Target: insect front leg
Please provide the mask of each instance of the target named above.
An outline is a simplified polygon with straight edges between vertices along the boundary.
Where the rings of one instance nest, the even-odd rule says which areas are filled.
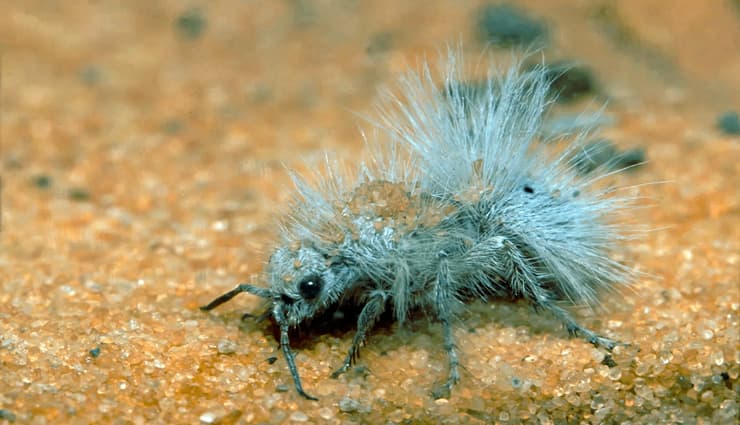
[[[290,346],[289,335],[289,325],[284,312],[284,308],[282,304],[276,304],[273,308],[273,315],[280,328],[280,346],[283,352],[291,374],[293,379],[295,388],[299,395],[309,400],[316,401],[319,399],[305,392],[302,386],[301,380],[296,366],[293,352]]]
[[[432,395],[436,399],[449,397],[452,388],[459,380],[459,371],[458,373],[459,360],[457,354],[457,348],[454,337],[451,323],[452,315],[452,307],[454,300],[454,296],[447,256],[447,252],[441,251],[438,256],[439,260],[435,289],[436,293],[435,301],[438,317],[443,327],[444,341],[444,347],[448,357],[448,362],[449,372],[447,381],[433,391]]]
[[[385,310],[387,295],[381,291],[376,291],[370,298],[363,308],[358,318],[357,329],[350,348],[342,366],[332,373],[331,377],[336,378],[350,369],[359,357],[359,353],[360,347],[364,342],[369,331]]]

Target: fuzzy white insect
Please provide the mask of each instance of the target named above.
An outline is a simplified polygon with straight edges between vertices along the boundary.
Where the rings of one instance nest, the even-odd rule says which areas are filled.
[[[572,335],[580,334],[593,344],[611,350],[617,343],[579,325],[560,304],[594,304],[600,291],[628,279],[630,270],[609,256],[618,241],[625,238],[625,227],[614,217],[629,203],[612,190],[594,188],[593,180],[577,175],[568,159],[579,143],[555,156],[537,141],[548,99],[549,80],[544,66],[524,71],[517,64],[502,74],[491,68],[485,85],[474,87],[458,83],[464,78],[460,52],[454,49],[446,55],[442,82],[436,81],[428,65],[401,78],[399,95],[385,91],[377,125],[386,138],[387,144],[368,143],[377,152],[369,162],[361,165],[356,180],[347,183],[330,165],[317,187],[294,175],[297,190],[291,212],[282,226],[281,238],[264,270],[268,288],[242,284],[201,308],[209,311],[244,291],[265,299],[269,308],[263,317],[272,316],[280,329],[280,343],[299,395],[309,399],[316,399],[303,390],[288,338],[289,329],[334,306],[350,304],[360,307],[356,333],[344,362],[333,376],[346,372],[353,364],[370,329],[387,308],[392,307],[396,320],[403,321],[412,309],[422,309],[441,322],[450,369],[445,383],[433,393],[438,397],[446,395],[459,378],[457,349],[452,329],[452,318],[465,302],[476,297],[501,296],[523,298],[561,320]]]

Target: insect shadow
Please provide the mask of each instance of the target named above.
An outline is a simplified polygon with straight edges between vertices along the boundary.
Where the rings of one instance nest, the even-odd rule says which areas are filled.
[[[468,334],[476,334],[484,325],[495,323],[497,329],[526,329],[532,337],[544,336],[562,338],[552,332],[560,327],[557,318],[521,299],[491,294],[486,295],[482,298],[467,294],[462,294],[466,302],[463,310],[459,312],[456,320],[462,329],[467,329]],[[344,340],[349,340],[356,330],[357,319],[362,309],[361,305],[343,304],[328,309],[290,329],[291,345],[298,350],[310,350],[322,338],[331,337]],[[405,344],[406,335],[424,334],[435,340],[443,340],[443,332],[432,316],[420,309],[414,309],[409,312],[408,320],[399,325],[389,305],[374,326],[370,338],[375,339],[383,338],[382,350],[373,350],[377,355],[384,356]],[[246,313],[237,318],[232,314],[228,314],[222,318],[227,322],[238,320],[240,330],[244,332],[260,332],[266,337],[272,337],[279,351],[280,327],[268,310],[261,314]],[[354,366],[355,376],[365,376],[372,371],[369,366],[359,363]],[[276,357],[270,357],[266,360],[272,363]],[[474,379],[479,378],[463,368]],[[491,306],[500,311],[493,313]],[[531,315],[532,310],[539,314]],[[496,316],[495,320],[491,320],[492,315]],[[561,337],[567,338],[567,333]],[[341,358],[336,361],[341,364]]]

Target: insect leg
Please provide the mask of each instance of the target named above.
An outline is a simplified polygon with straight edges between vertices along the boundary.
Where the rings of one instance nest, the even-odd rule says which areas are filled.
[[[447,253],[443,251],[438,254],[439,262],[435,289],[437,313],[443,328],[444,338],[444,347],[447,353],[448,357],[449,374],[446,382],[434,390],[432,395],[436,399],[449,397],[452,386],[456,384],[459,380],[459,374],[458,370],[459,362],[456,349],[457,348],[454,337],[451,323],[452,315],[452,306],[454,297],[447,257]]]
[[[531,301],[537,309],[541,308],[549,311],[565,325],[570,335],[575,336],[580,334],[589,342],[598,347],[599,346],[611,351],[620,342],[603,337],[588,329],[578,324],[568,311],[557,305],[551,292],[542,286],[535,271],[522,253],[512,243],[503,243],[510,263],[509,278],[512,288],[520,295]]]
[[[304,392],[295,362],[293,353],[290,347],[288,331],[289,327],[280,304],[276,304],[273,309],[273,315],[280,328],[280,344],[294,382],[294,385],[298,394],[309,400],[317,401],[319,399]]]
[[[546,298],[543,300],[535,300],[536,305],[538,305],[548,310],[556,317],[563,322],[570,335],[575,336],[581,335],[589,342],[595,346],[604,348],[610,351],[617,345],[625,345],[623,343],[601,336],[577,323],[575,319],[564,309],[558,306],[552,301]]]
[[[357,330],[348,353],[341,367],[332,373],[331,377],[336,378],[347,371],[355,362],[359,355],[360,346],[364,343],[367,333],[372,327],[385,310],[387,295],[383,292],[377,291],[365,305],[359,316],[357,326]]]

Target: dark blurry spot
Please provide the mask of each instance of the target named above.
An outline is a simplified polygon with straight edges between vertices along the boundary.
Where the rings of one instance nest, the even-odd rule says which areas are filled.
[[[382,32],[374,35],[371,39],[366,49],[366,53],[371,56],[384,53],[391,49],[393,40],[392,34],[388,32]]]
[[[524,187],[524,192],[527,193],[531,194],[534,193],[534,189],[530,186],[526,185]]]
[[[671,300],[671,295],[669,291],[667,290],[662,290],[660,294],[661,294],[661,298],[666,302]]]
[[[101,82],[103,75],[101,70],[96,66],[92,65],[88,65],[81,70],[79,75],[81,80],[84,84],[92,86],[96,85]]]
[[[255,87],[249,91],[247,95],[248,101],[258,104],[263,103],[271,99],[273,95],[273,91],[271,87],[264,84],[260,84]]]
[[[289,390],[289,386],[285,384],[278,384],[276,387],[276,392],[288,392]]]
[[[628,53],[640,62],[644,63],[656,70],[663,80],[674,81],[679,77],[677,72],[678,68],[670,57],[659,48],[646,39],[638,37],[636,32],[631,27],[628,20],[621,16],[619,12],[621,3],[617,1],[592,2],[596,5],[592,17],[600,30],[619,48]]]
[[[610,354],[606,354],[604,358],[601,362],[602,365],[605,365],[609,367],[610,368],[617,366],[617,364],[614,360]]]
[[[46,189],[50,187],[52,183],[52,179],[50,176],[46,175],[39,175],[34,177],[32,181],[35,186],[41,189]]]
[[[591,69],[584,65],[569,61],[559,61],[545,66],[546,73],[547,77],[551,84],[550,88],[551,94],[555,97],[558,102],[567,102],[576,100],[586,95],[592,94],[597,91],[597,85]]]
[[[10,422],[14,422],[16,419],[16,415],[12,412],[8,410],[4,409],[0,409],[0,419],[9,421]]]
[[[634,167],[643,164],[646,160],[645,148],[634,148],[623,152],[618,155],[617,159],[610,164],[612,168],[617,170],[622,169],[628,167]]]
[[[740,117],[736,111],[727,111],[720,116],[717,121],[718,128],[726,134],[731,135],[736,135],[740,134]]]
[[[522,384],[523,386],[523,382],[520,378],[516,377],[513,377],[511,380],[511,384],[513,388],[521,388]]]
[[[270,364],[274,364],[277,360],[277,357],[273,356],[267,358],[267,362]]]
[[[536,44],[544,43],[547,35],[547,29],[544,23],[527,15],[527,13],[516,7],[508,4],[501,4],[497,5],[486,5],[477,10],[477,28],[480,38],[486,42],[505,47],[520,45],[529,47]]]
[[[621,152],[610,140],[604,139],[599,139],[583,145],[583,148],[573,154],[569,161],[569,165],[573,167],[581,174],[589,174],[600,167],[604,167],[609,170],[620,170],[629,167],[637,166],[645,161],[645,151],[641,148],[636,148]]]
[[[535,384],[533,382],[529,388],[529,393],[530,393],[535,396],[539,394],[540,394],[540,388]]]
[[[176,27],[179,33],[184,37],[190,39],[196,39],[201,35],[205,28],[206,24],[206,20],[199,8],[194,8],[185,12],[176,19]]]
[[[624,46],[637,44],[633,32],[625,23],[622,19],[617,10],[618,7],[610,2],[604,2],[597,5],[593,13],[593,18],[601,24],[601,29],[617,43]]]
[[[314,7],[310,0],[292,0],[294,13],[294,21],[297,26],[302,28],[310,26],[317,21],[317,15]]]
[[[733,386],[732,384],[732,380],[733,381],[730,376],[727,372],[721,372],[720,376],[726,388],[731,390]]]
[[[89,353],[91,357],[96,358],[100,356],[101,352],[101,348],[100,347],[96,347],[93,349],[89,350]]]
[[[162,126],[162,131],[167,134],[176,134],[180,133],[184,126],[183,122],[176,119],[172,119],[165,122]]]
[[[76,201],[80,201],[80,202],[89,200],[90,199],[90,195],[88,191],[82,188],[71,188],[68,192],[68,196],[70,200]]]

